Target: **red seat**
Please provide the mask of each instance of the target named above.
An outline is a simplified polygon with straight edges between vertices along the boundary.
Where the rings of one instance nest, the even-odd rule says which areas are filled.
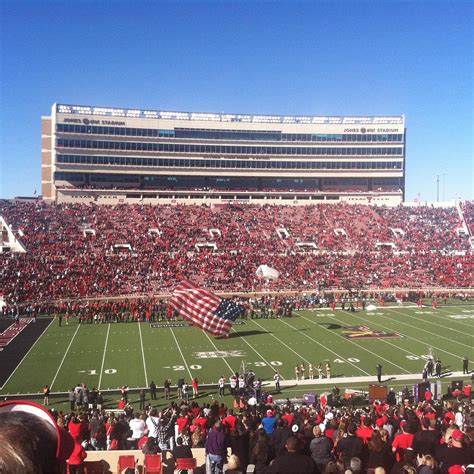
[[[149,474],[161,474],[162,472],[162,455],[160,454],[147,454],[145,455],[144,464],[144,473]]]
[[[118,459],[118,466],[117,471],[118,473],[122,473],[122,471],[128,468],[132,468],[135,469],[136,465],[136,461],[134,456],[132,455],[120,455]]]
[[[175,467],[176,470],[193,470],[197,467],[197,462],[196,458],[179,458],[174,462],[176,462]]]

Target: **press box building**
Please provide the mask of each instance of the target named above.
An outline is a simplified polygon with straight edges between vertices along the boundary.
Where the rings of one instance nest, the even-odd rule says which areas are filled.
[[[50,116],[42,117],[42,196],[47,202],[144,203],[183,203],[276,202],[298,204],[341,202],[397,205],[403,201],[405,185],[405,116],[358,116],[344,117],[251,115],[216,113],[175,112],[54,104]]]

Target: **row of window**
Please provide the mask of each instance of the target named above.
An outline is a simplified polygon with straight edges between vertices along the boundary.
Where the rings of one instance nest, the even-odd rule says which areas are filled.
[[[175,128],[175,138],[218,140],[244,140],[267,141],[295,141],[324,142],[403,142],[403,134],[320,134],[284,133],[277,131],[248,131],[226,130],[217,130],[183,129]]]
[[[56,131],[62,133],[88,134],[101,135],[127,136],[138,137],[163,138],[174,138],[175,134],[174,130],[147,129],[137,128],[114,127],[102,126],[81,125],[69,124],[56,124]]]
[[[402,162],[366,162],[362,161],[348,162],[339,162],[335,161],[325,162],[297,161],[274,161],[240,160],[187,159],[167,158],[120,157],[107,156],[66,155],[57,155],[57,163],[70,164],[107,165],[132,166],[198,168],[219,168],[242,169],[359,169],[402,169]]]
[[[167,189],[173,188],[186,189],[204,189],[208,188],[215,189],[251,189],[255,190],[270,189],[286,189],[301,190],[322,188],[326,185],[339,186],[364,186],[370,189],[379,186],[402,186],[401,178],[393,178],[381,177],[377,178],[357,177],[332,177],[300,178],[244,177],[246,178],[231,176],[219,177],[205,176],[174,176],[144,175],[96,173],[92,174],[88,173],[55,172],[55,180],[83,183],[105,182],[114,183],[133,183],[137,185],[163,187]]]
[[[277,131],[252,131],[197,129],[181,129],[169,130],[100,126],[65,124],[56,124],[56,131],[62,133],[88,134],[138,137],[165,138],[221,140],[277,141],[299,141],[322,142],[403,142],[403,134],[304,134],[284,133]]]
[[[67,148],[80,148],[104,150],[137,151],[178,153],[217,154],[279,155],[336,155],[345,156],[390,155],[403,156],[403,147],[361,147],[357,148],[341,147],[285,147],[239,146],[209,145],[187,144],[158,143],[124,142],[69,139],[57,139],[57,146]]]

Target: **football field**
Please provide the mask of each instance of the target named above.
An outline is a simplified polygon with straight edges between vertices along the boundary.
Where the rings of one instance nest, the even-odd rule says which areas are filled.
[[[160,323],[144,323],[78,324],[75,319],[59,327],[58,320],[52,320],[18,365],[9,375],[0,392],[4,396],[18,394],[25,396],[41,392],[43,386],[49,385],[52,392],[66,392],[80,382],[105,391],[115,389],[125,384],[132,388],[148,387],[152,380],[160,387],[168,377],[174,385],[180,377],[188,382],[196,376],[201,384],[215,384],[221,375],[228,377],[239,370],[243,362],[263,380],[272,381],[275,368],[280,371],[284,386],[295,378],[295,366],[304,362],[308,379],[308,364],[313,364],[316,379],[318,375],[316,367],[329,361],[331,368],[331,384],[351,382],[346,378],[359,377],[370,378],[375,383],[375,365],[382,364],[384,379],[395,377],[393,384],[398,380],[419,380],[426,359],[431,355],[441,360],[444,375],[462,371],[462,357],[474,358],[474,305],[460,304],[439,307],[439,309],[391,306],[381,307],[372,312],[359,310],[354,313],[338,310],[324,309],[297,311],[292,318],[243,320],[235,324],[229,339],[218,339],[184,322],[176,322],[167,327]]]

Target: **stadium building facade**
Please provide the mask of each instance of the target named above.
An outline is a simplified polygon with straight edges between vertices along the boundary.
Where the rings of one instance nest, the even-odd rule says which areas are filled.
[[[42,117],[42,196],[47,202],[147,203],[275,202],[300,204],[341,202],[398,205],[403,201],[405,185],[405,116],[348,117],[248,115],[217,113],[174,112],[53,104],[51,116]]]

